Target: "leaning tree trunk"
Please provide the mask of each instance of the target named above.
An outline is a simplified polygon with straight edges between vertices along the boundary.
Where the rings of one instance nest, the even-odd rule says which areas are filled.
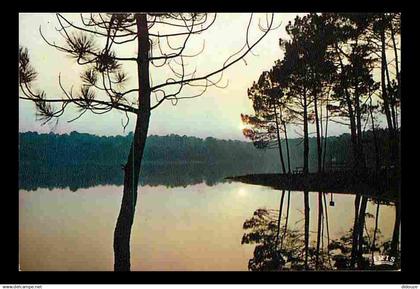
[[[290,161],[290,157],[289,148],[287,132],[286,123],[283,119],[282,122],[284,134],[286,147],[287,162],[288,166],[288,174],[292,173],[291,172]],[[282,110],[280,105],[280,115],[282,115]]]
[[[391,94],[387,94],[388,99],[391,110],[391,117],[393,130],[392,133],[392,140],[391,144],[392,154],[392,160],[394,165],[397,165],[398,161],[398,138],[396,133],[397,129],[397,120],[396,109],[397,111],[395,95]],[[387,83],[387,87],[390,87],[391,83],[388,66],[387,62],[386,53],[383,53],[384,60],[385,66],[384,66]]]
[[[378,143],[375,126],[373,111],[372,106],[372,100],[371,95],[369,96],[370,100],[370,104],[369,109],[372,125],[372,132],[374,141],[375,157],[375,176],[377,177],[379,173],[380,169],[380,163],[379,150]]]
[[[350,97],[350,94],[347,87],[347,81],[345,78],[345,76],[341,76],[340,85],[345,88],[344,89],[344,95],[348,111],[348,115],[350,122],[351,138],[353,154],[352,162],[352,166],[357,172],[359,167],[358,158],[359,154],[358,152],[357,139],[356,124],[355,117],[353,109],[352,101]],[[336,52],[338,56],[339,61],[342,73],[345,69],[344,70],[344,65],[339,52],[337,44],[336,45]]]
[[[398,91],[400,93],[401,86],[400,79],[400,75],[398,55],[398,51],[395,38],[395,34],[396,34],[392,24],[392,21],[390,26],[391,32],[391,37],[393,45],[394,55],[395,64],[396,76],[399,88]]]
[[[396,148],[395,143],[395,126],[394,128],[390,108],[392,103],[388,94],[387,89],[385,82],[386,81],[385,77],[387,64],[386,54],[386,50],[385,27],[383,27],[381,31],[381,80],[382,98],[388,127],[388,131],[389,141],[391,152],[391,161],[393,164],[397,164],[397,160],[396,160],[398,152],[398,148]]]
[[[381,57],[381,83],[382,97],[384,108],[385,113],[389,131],[389,133],[392,133],[393,129],[393,124],[391,116],[389,99],[386,87],[386,81],[385,70],[386,62],[385,43],[385,39],[384,32],[382,32],[381,35],[381,42],[382,46]]]
[[[318,114],[318,110],[317,97],[315,94],[314,97],[315,121],[316,125],[317,147],[317,159],[318,175],[319,177],[322,171],[322,154],[321,137],[322,133],[320,130],[320,126],[319,122],[320,122]],[[318,192],[318,226],[317,233],[316,256],[316,264],[315,266],[318,270],[319,262],[320,247],[321,237],[322,215],[323,208],[322,199],[322,192]]]
[[[308,106],[306,92],[305,90],[303,97],[303,120],[304,140],[304,152],[303,150],[304,156],[303,171],[305,179],[306,179],[309,171],[309,139],[308,134],[309,136],[308,129],[308,111],[307,113]]]
[[[287,156],[288,170],[288,174],[292,173],[291,172],[290,156],[289,147],[287,132],[286,124],[283,121],[284,132],[285,138],[286,150]]]
[[[363,175],[365,174],[366,164],[366,163],[363,150],[363,141],[362,136],[363,138],[362,129],[361,111],[360,104],[360,99],[359,90],[357,86],[355,88],[355,105],[356,121],[357,133],[357,137],[358,155],[357,160],[359,164],[359,172]]]
[[[303,118],[304,124],[303,122],[304,132],[304,159],[303,172],[304,176],[305,188],[307,188],[307,181],[309,169],[308,165],[309,151],[308,127],[307,103],[306,91],[304,91],[303,102]],[[304,266],[307,271],[308,267],[308,263],[309,243],[309,215],[310,211],[309,202],[309,195],[307,190],[305,189],[304,194],[304,207],[305,225],[304,223],[305,231],[304,235],[305,251],[305,257]]]
[[[274,106],[274,112],[275,116],[276,132],[277,140],[279,153],[281,164],[282,169],[282,173],[284,174],[286,173],[284,160],[282,150],[280,135],[280,130],[278,121],[278,117],[275,103]]]
[[[395,69],[398,86],[398,98],[402,97],[401,96],[401,83],[398,59],[398,51],[395,38],[395,33],[391,20],[390,30],[391,28],[391,37],[393,45],[394,54],[395,64]],[[395,109],[395,114],[396,124],[395,128],[397,131],[398,125],[398,119],[397,114],[398,116],[397,106]]]
[[[326,155],[327,151],[327,147],[328,129],[328,122],[329,120],[328,109],[326,109],[326,120],[325,125],[324,142],[323,154],[322,169],[323,173],[325,170]],[[328,104],[328,98],[327,100],[327,106]]]
[[[315,120],[316,127],[317,147],[317,163],[318,173],[321,173],[322,169],[322,148],[321,141],[322,133],[320,127],[320,121],[318,111],[317,95],[314,95],[314,104]]]
[[[395,105],[396,105],[395,95],[391,94],[388,94],[389,101],[390,103],[391,113],[391,117],[393,125],[394,130],[396,130],[396,109]],[[385,65],[385,72],[387,84],[388,90],[391,86],[391,81],[389,73],[388,65],[389,64]],[[387,63],[386,54],[385,56],[385,63]]]
[[[138,55],[137,64],[139,93],[138,97],[139,107],[134,134],[127,162],[124,168],[124,184],[122,202],[114,233],[114,271],[130,271],[130,239],[137,197],[137,189],[142,159],[148,131],[150,115],[150,94],[149,71],[148,53],[149,49],[149,44],[147,24],[147,19],[145,14],[135,14],[137,28],[138,48]]]

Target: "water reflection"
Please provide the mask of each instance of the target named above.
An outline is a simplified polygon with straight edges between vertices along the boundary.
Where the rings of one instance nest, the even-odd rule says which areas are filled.
[[[138,201],[140,205],[136,211],[131,239],[131,267],[133,271],[162,270],[246,271],[250,260],[254,255],[255,244],[240,243],[244,235],[243,224],[245,220],[252,216],[256,208],[274,208],[278,211],[283,192],[262,186],[226,182],[210,186],[204,183],[197,184],[186,187],[141,186]],[[72,192],[68,189],[53,189],[19,190],[19,250],[21,271],[64,271],[68,270],[83,271],[89,270],[102,271],[112,271],[114,259],[113,252],[113,232],[121,201],[122,187],[106,185],[92,187]],[[304,240],[304,197],[302,192],[286,191],[283,198],[283,205],[278,244],[282,244],[283,254],[296,258],[296,268],[302,268],[302,244]],[[328,206],[328,212],[330,244],[347,233],[353,224],[354,195],[334,195],[335,207]],[[394,206],[381,203],[378,221],[375,248],[383,249],[382,244],[390,239],[393,233],[395,214]],[[316,220],[317,216],[317,193],[309,192],[310,217],[309,228],[309,266],[313,267],[313,251],[317,228]],[[369,230],[369,238],[374,238],[371,232],[375,227],[375,219],[368,216],[376,214],[377,204],[369,201],[366,210],[366,225]],[[278,224],[278,213],[273,212],[274,222],[270,239],[276,240]],[[323,253],[327,252],[327,228],[324,220],[323,237]],[[325,260],[325,254],[321,254],[321,259]],[[289,265],[286,261],[283,270]],[[331,260],[333,265],[338,261]]]
[[[265,173],[274,171],[274,168],[253,162],[244,162],[239,164],[229,163],[208,164],[198,163],[177,163],[155,164],[145,163],[142,167],[140,177],[140,185],[160,186],[171,187],[183,187],[204,183],[210,186],[215,185],[221,182],[225,182],[225,177],[235,175],[240,175],[258,172]],[[40,187],[52,189],[57,188],[68,188],[73,192],[83,188],[87,188],[100,185],[114,185],[121,186],[123,183],[123,172],[122,167],[118,166],[95,165],[69,166],[34,166],[21,164],[19,168],[19,188],[26,190],[35,190]]]
[[[309,232],[310,217],[315,217],[309,214],[309,192],[293,192],[297,194],[303,194],[304,201],[300,207],[297,203],[291,205],[304,216],[295,221],[294,228],[288,228],[289,210],[289,203],[286,210],[286,218],[283,209],[284,191],[282,191],[279,210],[275,209],[259,208],[243,224],[244,233],[241,244],[254,244],[255,246],[252,258],[248,261],[248,270],[253,271],[323,270],[347,270],[351,269],[364,270],[396,270],[400,268],[399,234],[400,219],[398,202],[393,203],[369,198],[362,195],[349,197],[354,199],[355,213],[353,217],[353,223],[343,222],[328,218],[328,208],[326,204],[326,194],[319,193],[317,212],[318,222],[311,227],[312,241]],[[388,213],[391,207],[394,212],[394,223],[388,218],[381,225],[379,220],[381,208]],[[348,227],[346,232],[338,233],[333,226],[338,223],[344,224]],[[387,227],[383,235],[379,226]],[[370,213],[374,206],[374,214]],[[333,236],[329,235],[332,228]],[[347,212],[352,208],[347,206]],[[303,213],[298,209],[303,207]],[[304,224],[299,226],[303,219]]]
[[[212,187],[203,183],[186,187],[169,188],[162,186],[142,186],[139,191],[138,207],[136,211],[131,238],[131,271],[164,270],[247,270],[246,261],[252,253],[252,249],[242,247],[238,242],[242,235],[242,222],[253,209],[253,205],[266,206],[277,200],[276,192],[270,189],[256,186],[244,186],[240,184],[220,183]],[[19,195],[19,249],[21,270],[27,271],[50,270],[68,270],[83,271],[87,270],[112,271],[114,262],[113,249],[113,232],[121,200],[122,186],[97,186],[72,192],[67,189],[38,189],[34,191],[20,190]]]

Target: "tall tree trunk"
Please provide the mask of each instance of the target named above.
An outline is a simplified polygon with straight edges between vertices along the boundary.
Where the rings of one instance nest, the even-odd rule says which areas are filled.
[[[358,172],[360,166],[359,159],[360,154],[359,153],[357,140],[356,123],[352,105],[350,97],[348,92],[346,88],[345,90],[347,91],[346,94],[346,100],[349,113],[350,125],[351,133],[351,137],[353,152],[353,166]]]
[[[394,26],[393,28],[392,20],[390,26],[391,33],[391,37],[393,45],[394,54],[395,62],[395,69],[398,87],[398,97],[400,100],[401,94],[401,82],[399,66],[398,53],[397,45],[396,44]],[[396,106],[395,109],[395,115],[396,123],[394,127],[396,131],[398,128],[398,111]]]
[[[307,101],[306,89],[304,90],[303,101],[303,120],[304,140],[304,150],[303,152],[304,154],[303,171],[305,179],[306,180],[309,170],[309,139],[308,134],[309,136],[308,129],[308,117],[307,110],[308,106]]]
[[[343,85],[345,94],[345,98],[349,115],[350,123],[351,134],[351,138],[353,153],[353,168],[358,172],[361,165],[359,159],[360,156],[358,143],[357,138],[357,128],[355,116],[353,109],[353,106],[348,89],[347,88],[347,83],[343,75],[341,78],[341,85]],[[355,203],[355,217],[353,226],[352,243],[352,247],[350,265],[351,268],[354,268],[356,262],[358,246],[358,230],[359,212],[360,202],[361,196],[359,192],[356,192]],[[335,48],[338,54],[341,70],[344,71],[344,66],[339,52],[338,51],[338,47]]]
[[[393,128],[390,136],[392,137],[391,146],[391,155],[392,161],[394,165],[397,165],[398,159],[398,141],[396,132],[397,126],[396,103],[395,96],[391,94],[391,95],[386,94],[388,99],[391,112],[392,128]],[[390,77],[389,74],[389,70],[387,62],[386,53],[382,53],[382,55],[384,59],[384,63],[385,63],[384,67],[387,83],[387,87],[390,87],[391,83]],[[385,49],[384,45],[383,45],[382,49]],[[398,74],[397,77],[398,79]],[[398,92],[399,94],[399,89]]]
[[[393,95],[388,95],[391,112],[391,117],[394,130],[396,129],[396,121],[395,100],[395,96]],[[388,64],[386,58],[386,53],[383,55],[385,59],[385,72],[387,83],[387,85],[388,89],[391,85],[391,82],[389,72]],[[383,23],[384,39],[385,37],[385,32],[387,27],[384,26],[388,23],[387,22],[385,18],[385,15],[382,15]],[[395,44],[395,40],[393,36],[392,35],[392,20],[390,20],[389,25],[389,27],[391,31],[391,36],[394,46]],[[394,55],[397,57],[397,55],[395,52],[395,46],[394,48]],[[398,71],[398,63],[397,62],[396,70]],[[398,80],[398,72],[397,73],[397,82]],[[386,39],[383,40],[386,42]],[[396,58],[396,62],[397,60],[398,58]],[[383,49],[385,48],[384,46]]]
[[[361,116],[360,99],[359,90],[357,85],[356,84],[355,91],[355,108],[356,116],[357,138],[357,144],[358,150],[357,148],[358,157],[357,155],[358,166],[360,170],[359,173],[365,173],[366,165],[366,163],[363,151],[362,125]]]
[[[284,132],[286,148],[287,161],[288,167],[288,174],[292,173],[291,172],[290,161],[290,156],[288,140],[286,124],[286,122],[282,120],[282,123]],[[280,115],[282,115],[281,105],[280,108]]]
[[[350,122],[351,138],[353,154],[353,163],[352,165],[354,169],[358,170],[359,163],[358,162],[358,155],[359,157],[357,141],[356,124],[353,108],[352,102],[348,90],[347,86],[347,82],[344,75],[343,76],[342,74],[340,83],[344,90],[345,101],[346,101],[349,117]],[[338,50],[338,46],[336,43],[336,52],[338,56],[341,69],[341,70],[343,74],[344,69],[344,65],[342,61],[340,53]]]
[[[124,184],[122,202],[114,233],[114,271],[130,271],[130,239],[137,197],[137,189],[142,159],[148,131],[150,115],[150,99],[149,66],[148,58],[149,44],[146,14],[135,14],[137,28],[138,42],[138,59],[137,63],[139,95],[138,94],[139,108],[132,143],[126,164],[124,168]]]
[[[395,105],[396,103],[394,95],[390,94],[391,95],[388,95],[390,107],[391,109],[391,117],[394,130],[396,129],[396,120]],[[391,80],[390,78],[388,65],[389,64],[385,65],[385,76],[386,74],[387,87],[390,88],[391,86]],[[386,53],[385,56],[385,63],[387,63],[386,57]]]
[[[281,163],[282,168],[282,172],[283,174],[286,173],[284,161],[282,150],[280,135],[280,128],[279,128],[277,112],[276,106],[274,103],[274,110],[275,118],[276,130],[277,140],[279,152]]]
[[[286,147],[287,158],[288,168],[288,172],[290,175],[291,171],[290,154],[289,147],[287,132],[286,124],[284,123],[283,123],[285,139]]]
[[[400,75],[399,65],[398,54],[398,50],[396,45],[395,34],[394,28],[391,21],[390,29],[391,31],[391,37],[393,45],[394,55],[395,61],[395,65],[397,81],[399,88],[398,92],[399,91],[400,92],[401,85],[400,80],[401,82]]]
[[[323,157],[323,161],[322,170],[325,171],[325,167],[326,157],[327,148],[328,130],[328,124],[329,118],[328,109],[326,109],[326,116],[325,129],[324,142]],[[327,101],[327,106],[328,104],[328,99]]]
[[[341,83],[344,87],[345,97],[348,110],[349,114],[351,134],[351,139],[353,151],[353,168],[358,172],[360,167],[359,156],[360,158],[359,148],[357,138],[357,133],[356,122],[351,99],[347,88],[347,84],[343,78],[342,79]],[[355,203],[355,217],[353,226],[352,245],[351,259],[350,264],[351,268],[354,268],[356,262],[358,243],[358,236],[357,231],[359,212],[360,202],[361,196],[359,192],[356,192]],[[340,55],[339,58],[342,71],[344,68]]]
[[[376,132],[374,119],[372,105],[372,99],[370,95],[370,105],[369,109],[372,123],[372,131],[374,140],[375,156],[375,170],[377,176],[379,174],[380,166],[380,160],[379,153],[378,142]]]
[[[384,22],[383,25],[381,33],[381,81],[382,97],[384,104],[384,108],[387,122],[389,130],[391,132],[393,128],[390,111],[389,100],[386,87],[385,72],[385,68],[387,64],[386,62],[385,31]]]
[[[305,88],[303,98],[303,118],[304,124],[303,122],[304,130],[304,161],[303,172],[304,176],[305,188],[307,185],[307,179],[309,171],[308,165],[309,165],[308,158],[309,160],[309,146],[308,129],[307,100],[306,90]],[[304,264],[306,271],[308,268],[308,260],[309,238],[309,214],[310,210],[309,203],[309,195],[307,189],[304,192],[304,200],[305,230],[304,236],[305,240],[305,260]]]
[[[381,32],[381,82],[382,96],[385,113],[388,127],[388,133],[391,152],[391,162],[396,164],[396,157],[397,151],[396,153],[395,145],[394,128],[390,110],[390,102],[389,97],[387,92],[385,76],[387,64],[386,62],[385,31],[385,20],[383,17],[383,26]]]
[[[317,97],[315,94],[314,98],[314,102],[315,118],[316,127],[317,145],[317,161],[318,173],[321,173],[322,169],[322,151],[321,138],[321,134],[322,134],[320,130],[319,118],[318,111]]]
[[[314,95],[314,99],[315,119],[316,124],[317,146],[317,158],[318,173],[319,175],[322,171],[322,156],[321,135],[319,121],[318,110],[317,97],[318,96]],[[317,234],[316,257],[316,269],[318,269],[319,263],[319,257],[320,247],[321,237],[322,215],[323,208],[322,199],[322,192],[318,192],[318,227]]]

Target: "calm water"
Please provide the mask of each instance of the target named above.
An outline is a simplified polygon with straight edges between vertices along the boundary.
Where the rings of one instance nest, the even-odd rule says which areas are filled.
[[[189,185],[185,187],[174,187],[145,185],[140,187],[136,214],[132,230],[131,245],[131,271],[158,270],[210,270],[235,271],[248,270],[248,261],[253,255],[254,245],[240,245],[244,231],[242,227],[245,220],[250,218],[257,208],[278,209],[281,195],[280,191],[265,187],[232,182],[223,182],[210,186],[204,183]],[[19,235],[20,269],[32,271],[49,270],[80,270],[113,271],[113,233],[120,206],[122,194],[122,187],[117,185],[101,185],[76,190],[39,188],[34,190],[19,190]],[[353,224],[354,212],[354,195],[334,195],[335,206],[328,206],[330,238],[338,238],[350,230]],[[291,192],[291,201],[289,227],[303,230],[303,192]],[[395,215],[394,206],[380,205],[379,227],[384,240],[391,239]],[[310,242],[316,241],[317,193],[310,192]],[[376,204],[369,202],[367,212],[375,216]],[[373,229],[375,218],[366,218],[367,228]]]

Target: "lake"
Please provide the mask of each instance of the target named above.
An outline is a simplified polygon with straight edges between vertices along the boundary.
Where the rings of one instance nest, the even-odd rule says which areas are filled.
[[[168,185],[144,184],[140,186],[131,239],[131,271],[185,271],[203,270],[208,271],[248,271],[248,260],[253,257],[255,244],[240,244],[244,234],[243,223],[253,216],[255,210],[262,208],[278,210],[281,196],[281,191],[266,187],[227,181],[220,179],[210,184],[204,181],[172,186]],[[32,189],[19,189],[19,247],[20,269],[24,271],[113,271],[113,233],[122,198],[122,186],[113,184],[103,185],[95,185],[85,188],[63,188],[39,186],[32,184]],[[334,206],[328,206],[329,229],[330,239],[340,238],[352,228],[354,220],[354,195],[346,194],[333,194]],[[302,231],[304,226],[303,192],[291,191],[290,196],[289,228]],[[378,227],[384,241],[391,239],[395,217],[395,210],[392,205],[380,205]],[[318,193],[310,192],[310,243],[316,242]],[[376,204],[369,200],[366,211],[374,217],[366,218],[366,231],[370,232],[375,225]],[[332,195],[328,194],[327,205]]]

